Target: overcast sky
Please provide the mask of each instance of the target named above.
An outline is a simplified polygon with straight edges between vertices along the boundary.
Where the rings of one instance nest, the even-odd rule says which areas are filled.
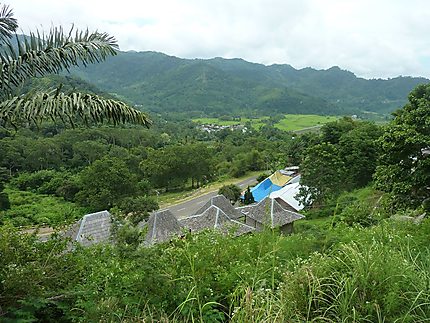
[[[116,37],[122,50],[157,51],[184,58],[238,57],[253,62],[266,64],[281,63],[289,64],[296,68],[311,67],[323,70],[335,65],[353,72],[358,76],[368,78],[385,78],[403,75],[430,77],[430,0],[232,0],[153,0],[122,0],[118,1],[96,0],[7,0],[2,2],[11,5],[24,32],[38,28],[49,28],[52,24],[70,27],[73,22],[77,27],[108,32]]]

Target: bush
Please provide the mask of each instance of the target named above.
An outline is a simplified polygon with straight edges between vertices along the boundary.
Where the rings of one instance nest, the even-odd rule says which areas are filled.
[[[88,212],[83,208],[77,207],[72,203],[65,201],[61,198],[43,195],[30,192],[12,190],[8,189],[6,192],[9,194],[11,206],[9,210],[1,212],[3,222],[10,222],[16,226],[23,226],[45,224],[53,226],[65,223],[69,223],[81,217]]]
[[[125,198],[120,202],[119,207],[127,216],[132,224],[136,225],[143,220],[149,218],[149,212],[160,209],[155,197],[151,196],[140,196],[138,197],[129,197]]]
[[[240,198],[241,194],[241,188],[238,186],[234,184],[229,184],[231,185],[226,185],[221,187],[218,192],[218,194],[223,195],[228,199],[229,199],[232,204],[234,204]]]
[[[80,189],[81,185],[78,176],[72,174],[66,171],[42,170],[32,173],[22,173],[11,181],[12,186],[24,191],[30,191],[35,193],[55,195],[62,197],[69,201],[74,201],[75,196]]]
[[[259,183],[266,179],[268,176],[266,173],[262,173],[258,175],[256,179],[257,182]]]
[[[59,176],[58,172],[53,170],[42,170],[32,173],[28,173],[24,172],[20,174],[16,177],[11,180],[11,184],[17,188],[24,191],[29,190],[27,191],[37,192],[42,185],[50,181],[55,177]],[[55,190],[48,192],[44,193],[51,194],[55,193]]]
[[[368,203],[358,202],[349,205],[345,208],[339,216],[340,221],[345,223],[350,226],[356,225],[360,225],[364,227],[375,225],[379,219],[373,209],[373,206]]]

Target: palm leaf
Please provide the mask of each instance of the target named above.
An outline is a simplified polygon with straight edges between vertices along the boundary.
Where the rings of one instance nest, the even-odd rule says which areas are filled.
[[[76,92],[68,94],[54,90],[50,92],[41,92],[12,97],[0,103],[0,124],[4,125],[8,124],[15,125],[23,122],[36,124],[48,119],[59,119],[74,126],[74,120],[81,120],[86,123],[90,122],[101,123],[105,121],[116,124],[123,123],[130,123],[143,125],[149,127],[151,122],[145,113],[132,108],[122,102],[110,99],[105,99],[96,95]]]
[[[12,46],[9,42],[6,48],[0,53],[0,91],[4,93],[10,94],[13,88],[19,85],[28,78],[34,76],[40,76],[52,73],[57,73],[64,69],[68,70],[71,66],[75,66],[81,63],[85,65],[102,61],[109,55],[115,55],[118,48],[116,41],[113,37],[105,33],[74,30],[73,26],[66,35],[61,27],[59,28],[52,28],[48,34],[36,32],[23,39],[16,38],[17,46]]]
[[[11,38],[12,34],[16,31],[18,27],[17,20],[13,17],[13,13],[9,6],[0,4],[0,43],[2,43],[6,41]]]

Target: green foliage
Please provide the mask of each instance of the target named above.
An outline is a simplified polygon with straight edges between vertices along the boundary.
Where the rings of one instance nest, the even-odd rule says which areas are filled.
[[[302,188],[300,193],[303,198],[303,202],[307,203],[311,202],[317,204],[334,197],[342,191],[342,184],[344,180],[345,165],[338,153],[337,147],[329,143],[322,143],[308,149],[306,156],[301,166],[301,182],[304,186]]]
[[[381,129],[372,123],[355,121],[349,118],[344,118],[338,121],[324,125],[321,130],[321,134],[315,143],[310,142],[307,149],[304,153],[304,159],[301,165],[301,170],[302,174],[301,183],[306,186],[301,189],[301,194],[302,198],[305,203],[312,202],[316,204],[333,200],[343,191],[347,191],[366,186],[372,180],[372,176],[376,168],[379,151],[377,141],[382,133]]]
[[[340,120],[328,123],[324,125],[321,129],[321,140],[328,143],[335,144],[339,143],[341,136],[349,132],[357,126],[357,122],[356,124],[351,118],[345,117]]]
[[[377,223],[379,219],[377,214],[375,214],[375,210],[373,210],[373,206],[367,202],[360,202],[356,201],[356,202],[350,204],[343,208],[342,212],[339,215],[339,220],[345,223],[350,226],[356,225],[360,225],[364,227],[372,226]]]
[[[127,197],[122,200],[119,205],[120,210],[125,213],[132,224],[136,225],[143,220],[146,220],[149,216],[150,211],[159,210],[159,206],[155,197],[151,196],[139,196],[135,197]]]
[[[231,185],[226,185],[221,187],[218,191],[218,194],[223,195],[228,199],[229,199],[232,204],[234,204],[240,198],[241,194],[241,188],[238,186],[234,184],[229,184]]]
[[[1,193],[0,191],[0,211],[2,211],[6,210],[10,208],[10,202],[9,197],[7,193],[2,191]]]
[[[167,190],[173,187],[184,186],[187,181],[191,180],[193,189],[195,183],[198,188],[204,182],[212,177],[212,156],[211,151],[205,144],[197,143],[199,144],[179,145],[175,145],[167,146],[162,149],[156,150],[149,150],[147,158],[141,162],[140,166],[144,173],[151,181],[154,186],[159,187],[163,187]]]
[[[0,211],[0,222],[2,223],[9,222],[16,226],[40,225],[43,224],[53,226],[69,223],[83,216],[88,211],[84,208],[81,208],[72,203],[64,201],[62,198],[55,197],[29,192],[18,191],[12,189],[8,189],[5,191],[8,195],[10,200],[10,209],[5,211]]]
[[[77,176],[65,171],[45,170],[41,170],[33,173],[29,173],[25,172],[21,173],[11,181],[11,184],[20,190],[29,191],[41,194],[49,194],[61,197],[68,201],[74,201],[76,193],[80,190],[81,186],[80,180]]]
[[[251,193],[250,188],[248,185],[248,187],[244,194],[243,202],[246,206],[247,205],[251,204],[255,202],[252,192]]]
[[[116,57],[108,59],[102,66],[94,65],[84,69],[74,70],[73,73],[95,84],[105,91],[118,94],[131,100],[136,104],[142,104],[158,112],[187,112],[195,114],[197,118],[210,116],[217,117],[224,115],[239,115],[243,117],[254,114],[260,116],[281,113],[331,115],[356,115],[367,118],[375,113],[386,114],[404,105],[406,96],[416,85],[428,81],[423,78],[400,77],[387,80],[365,80],[337,67],[319,71],[309,68],[302,70],[296,70],[288,65],[278,65],[266,66],[250,63],[243,60],[230,60],[218,58],[207,60],[188,60],[153,52],[120,52]]]
[[[370,228],[330,226],[330,220],[301,221],[295,235],[283,236],[271,231],[234,238],[211,232],[205,232],[148,248],[138,248],[142,236],[138,229],[127,226],[121,226],[117,246],[107,245],[83,249],[75,248],[65,253],[66,244],[55,238],[44,243],[39,242],[35,236],[18,234],[12,227],[0,227],[0,294],[9,296],[0,298],[3,319],[16,320],[20,318],[63,321],[123,321],[150,320],[161,321],[169,316],[172,322],[213,321],[245,322],[250,321],[275,321],[280,318],[288,322],[315,321],[396,321],[414,322],[426,319],[429,315],[430,294],[427,287],[430,282],[428,238],[430,222],[425,220],[421,225],[391,222],[383,222]]]
[[[257,176],[256,181],[259,183],[266,179],[268,176],[268,174],[266,173],[262,173]]]
[[[393,198],[392,203],[395,207],[419,206],[422,202],[430,197],[430,191],[427,186],[430,181],[430,157],[423,152],[429,148],[430,138],[430,84],[419,86],[410,93],[409,98],[409,103],[395,113],[395,117],[392,121],[386,128],[384,133],[379,142],[379,146],[381,150],[380,164],[377,169],[375,176],[377,187],[386,192],[391,192]]]
[[[8,181],[9,179],[9,175],[6,168],[2,167],[0,167],[0,211],[6,210],[10,208],[10,203],[9,198],[7,193],[3,191],[5,187],[5,185]]]
[[[80,177],[82,185],[82,189],[76,194],[76,198],[79,203],[90,208],[95,211],[98,211],[111,208],[116,204],[120,202],[123,198],[137,194],[138,190],[135,176],[129,170],[124,162],[117,158],[109,158],[105,157],[96,161],[91,165],[87,167],[80,173]]]
[[[0,34],[0,45],[2,49],[0,53],[1,68],[0,79],[0,125],[10,124],[16,128],[22,124],[37,123],[46,120],[57,119],[69,123],[73,126],[76,119],[86,122],[102,122],[106,120],[115,123],[124,123],[129,122],[148,126],[150,122],[145,114],[132,108],[121,102],[100,97],[94,94],[73,92],[74,93],[65,93],[61,91],[61,84],[56,90],[48,89],[32,91],[26,94],[17,95],[17,89],[28,79],[53,73],[57,74],[61,71],[80,64],[85,65],[102,61],[108,56],[116,54],[117,44],[114,38],[105,33],[74,30],[73,26],[69,32],[64,32],[62,28],[52,28],[47,34],[38,31],[22,38],[15,35],[15,44],[12,44],[11,38],[18,28],[12,12],[7,6],[1,4],[0,17],[2,24]]]

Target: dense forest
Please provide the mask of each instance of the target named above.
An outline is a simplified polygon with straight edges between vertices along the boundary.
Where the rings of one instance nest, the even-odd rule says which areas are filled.
[[[430,221],[425,217],[430,211],[430,84],[417,85],[402,101],[404,106],[393,113],[393,119],[383,126],[347,116],[326,124],[317,131],[299,134],[281,131],[268,122],[257,129],[250,127],[246,131],[225,129],[210,133],[203,131],[182,114],[145,114],[120,101],[113,91],[98,84],[102,90],[74,78],[49,75],[82,63],[94,63],[116,54],[117,44],[108,34],[84,32],[66,35],[59,29],[52,29],[44,42],[35,34],[12,45],[11,39],[18,26],[10,8],[4,5],[0,11],[0,44],[5,45],[1,52],[0,94],[0,321],[5,322],[124,322],[147,321],[176,322],[424,322],[430,317],[430,250],[428,244]],[[302,189],[299,195],[304,204],[306,219],[298,221],[293,234],[284,236],[277,228],[240,236],[209,230],[198,233],[185,232],[181,237],[149,247],[143,244],[146,229],[136,225],[158,206],[158,197],[176,192],[180,194],[211,183],[244,175],[248,172],[268,172],[292,165],[300,165]],[[64,237],[62,230],[86,213],[103,209],[111,210],[114,228],[111,242],[85,247]],[[186,62],[182,67],[191,78],[224,60],[216,59],[209,62]],[[27,226],[43,227],[48,225],[56,231],[43,241],[35,231],[27,231]],[[256,65],[256,69],[279,68],[297,73],[289,67]],[[229,62],[249,67],[247,62],[234,60]],[[313,74],[317,72],[306,69],[297,72]],[[404,90],[393,90],[393,99]],[[374,94],[380,81],[374,80]],[[377,107],[382,102],[375,100],[371,105]],[[145,53],[160,58],[159,54]]]
[[[120,52],[117,56],[109,58],[102,64],[92,65],[82,69],[75,69],[72,73],[96,85],[102,90],[115,94],[147,109],[158,112],[186,111],[192,112],[197,116],[208,115],[217,117],[224,114],[261,115],[270,115],[278,113],[290,113],[332,115],[347,115],[356,114],[364,118],[371,118],[375,114],[388,114],[401,107],[406,103],[407,94],[417,85],[429,81],[423,78],[401,77],[386,80],[378,79],[368,80],[356,77],[353,73],[335,67],[325,70],[317,70],[310,68],[297,70],[288,65],[275,65],[267,66],[248,62],[241,59],[230,59],[216,58],[207,60],[197,59],[192,60],[182,59],[155,52]]]

